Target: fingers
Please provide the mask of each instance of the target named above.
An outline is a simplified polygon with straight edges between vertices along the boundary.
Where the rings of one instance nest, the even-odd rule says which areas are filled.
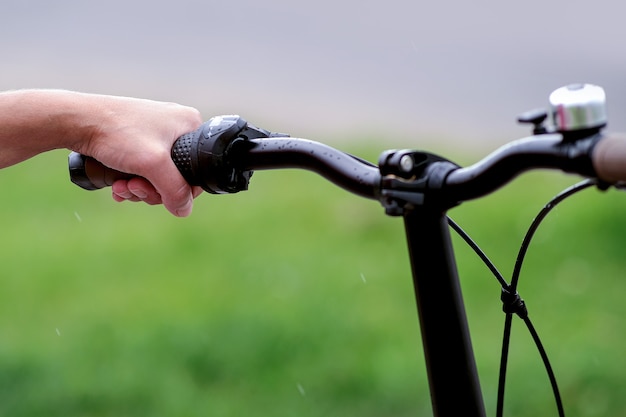
[[[163,163],[146,164],[147,167],[143,176],[139,176],[126,180],[118,180],[112,184],[112,196],[115,201],[131,201],[136,202],[141,201],[150,205],[163,204],[165,208],[177,217],[186,217],[191,214],[194,197],[200,193],[187,183],[167,155]]]
[[[124,201],[142,201],[151,205],[161,204],[162,200],[160,195],[152,185],[146,180],[140,177],[136,177],[129,180],[117,180],[112,186],[112,194],[114,199],[119,202]]]
[[[118,180],[112,186],[112,196],[115,201],[120,202],[126,201],[139,202],[143,202],[152,205],[162,204],[173,214],[179,217],[186,217],[191,214],[193,203],[193,199],[202,193],[201,187],[190,187],[185,184],[179,192],[173,193],[176,198],[172,201],[164,201],[161,195],[151,183],[145,179],[140,177],[136,177],[129,180]]]

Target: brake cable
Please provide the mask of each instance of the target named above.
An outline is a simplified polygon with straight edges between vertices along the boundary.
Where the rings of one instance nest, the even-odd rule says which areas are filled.
[[[458,224],[448,217],[448,224],[468,245],[484,263],[500,284],[502,289],[501,299],[503,303],[503,310],[506,315],[503,336],[499,376],[496,417],[502,417],[504,405],[504,395],[513,315],[517,314],[525,323],[531,335],[540,355],[549,378],[560,417],[565,417],[563,405],[557,382],[550,362],[544,347],[537,332],[528,315],[525,303],[517,291],[522,265],[530,243],[538,228],[549,212],[565,199],[578,192],[593,186],[604,188],[596,179],[586,179],[564,190],[551,199],[541,210],[531,224],[520,247],[514,268],[510,284],[508,284],[495,265],[478,245]]]

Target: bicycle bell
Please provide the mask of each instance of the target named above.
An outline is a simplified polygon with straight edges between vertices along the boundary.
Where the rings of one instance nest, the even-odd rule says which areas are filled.
[[[606,96],[603,88],[592,84],[572,84],[553,91],[549,98],[554,126],[560,132],[571,132],[592,129],[599,129],[607,124],[606,100]]]

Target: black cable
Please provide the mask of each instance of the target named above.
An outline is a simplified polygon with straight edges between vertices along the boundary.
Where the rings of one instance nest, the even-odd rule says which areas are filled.
[[[460,226],[448,217],[448,224],[474,251],[485,264],[499,282],[502,288],[503,309],[506,314],[503,336],[499,376],[497,405],[496,416],[502,417],[503,413],[505,387],[513,314],[517,314],[525,323],[531,335],[540,355],[549,378],[560,417],[565,415],[561,397],[554,372],[544,347],[535,328],[530,319],[524,302],[517,292],[517,288],[522,265],[530,243],[538,227],[552,209],[566,198],[582,190],[598,184],[597,180],[587,179],[576,184],[561,192],[547,203],[535,218],[531,224],[520,247],[513,272],[510,286],[488,257]]]
[[[505,322],[503,335],[503,339],[499,372],[499,378],[496,415],[498,417],[503,417],[505,386],[508,359],[513,313],[507,313],[505,317]]]
[[[508,356],[513,313],[513,308],[511,311],[506,313],[501,357],[500,362],[497,408],[497,417],[502,417],[503,410],[504,394]],[[488,268],[499,282],[503,290],[502,297],[504,298],[505,294],[509,294],[506,289],[511,288],[493,263],[478,245],[455,221],[448,217],[448,223],[453,230],[473,249],[476,254]],[[516,300],[511,300],[504,305],[514,305]]]
[[[526,234],[519,251],[516,261],[510,285],[506,290],[520,300],[517,292],[517,288],[522,265],[530,243],[536,231],[549,212],[561,202],[568,197],[578,192],[597,184],[596,179],[587,179],[576,184],[564,190],[548,202],[534,219]],[[524,321],[532,336],[548,374],[560,417],[564,417],[565,415],[558,386],[550,361],[537,333],[528,316],[525,314],[520,316]],[[498,405],[497,416],[502,417],[503,400],[506,374],[506,369],[501,369],[507,366],[506,360],[501,360],[500,378],[498,392]],[[512,311],[507,314],[507,321],[505,324],[502,353],[503,357],[508,357],[511,326],[508,316],[512,316]]]
[[[457,234],[469,245],[489,269],[496,278],[500,283],[502,287],[508,287],[508,284],[493,263],[482,250],[461,227],[453,220],[449,217],[447,217],[448,223]]]
[[[552,367],[544,347],[542,343],[536,330],[528,317],[523,319],[528,329],[532,336],[535,343],[544,363],[554,394],[559,416],[563,417],[565,414],[561,397],[555,375]]]
[[[543,220],[552,209],[566,198],[576,193],[577,192],[597,184],[596,179],[587,179],[576,184],[564,190],[547,203],[542,209],[533,221],[526,234],[519,251],[511,280],[511,291],[515,292],[517,288],[520,273],[523,261],[531,241],[536,231]]]

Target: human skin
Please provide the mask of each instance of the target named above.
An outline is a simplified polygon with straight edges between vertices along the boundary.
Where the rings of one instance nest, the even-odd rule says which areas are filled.
[[[63,90],[17,90],[0,93],[0,168],[13,165],[46,151],[65,148],[94,158],[110,168],[134,175],[130,180],[118,180],[112,186],[112,198],[117,201],[142,201],[148,204],[162,204],[175,216],[184,217],[192,213],[193,199],[201,192],[201,188],[189,186],[171,160],[170,153],[172,145],[177,138],[184,134],[197,129],[203,121],[197,109],[176,104],[135,98],[83,93]]]

